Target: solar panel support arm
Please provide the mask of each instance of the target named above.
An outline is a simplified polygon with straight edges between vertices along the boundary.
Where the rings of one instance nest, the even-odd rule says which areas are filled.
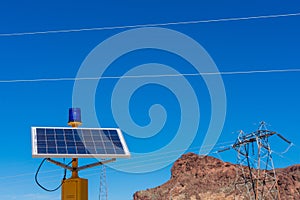
[[[54,160],[50,158],[47,158],[47,161],[52,163],[65,169],[72,171],[77,171],[77,172],[82,170],[98,166],[112,162],[116,161],[116,158],[113,158],[109,160],[106,160],[90,164],[75,168],[74,170],[74,168],[67,165],[58,161]]]
[[[94,167],[106,164],[112,162],[116,161],[116,158],[113,158],[109,160],[106,160],[90,164],[82,166],[77,168],[77,172],[78,171]]]
[[[47,158],[47,161],[52,163],[63,168],[68,170],[73,171],[73,168],[65,164],[54,160],[50,158]]]

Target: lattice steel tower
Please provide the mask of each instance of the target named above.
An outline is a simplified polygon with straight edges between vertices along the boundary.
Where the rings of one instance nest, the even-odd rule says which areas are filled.
[[[254,200],[280,200],[280,195],[278,187],[277,180],[271,153],[272,153],[271,148],[269,142],[269,137],[273,135],[277,135],[287,143],[291,144],[291,142],[286,139],[281,135],[273,131],[267,130],[265,122],[261,122],[258,130],[249,134],[244,133],[243,131],[240,131],[239,135],[236,141],[231,147],[238,152],[236,172],[237,176],[235,183],[235,191],[236,197],[240,199],[240,194],[246,194],[245,199]]]
[[[104,165],[102,165],[100,171],[101,169],[100,174],[100,181],[99,196],[99,200],[108,200],[108,190],[107,186],[106,173],[106,166]]]

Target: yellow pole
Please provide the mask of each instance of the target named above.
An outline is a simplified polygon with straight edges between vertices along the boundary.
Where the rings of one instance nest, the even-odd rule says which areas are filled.
[[[78,176],[79,178],[77,169],[78,167],[78,158],[73,158],[72,163],[72,169],[73,167],[72,176],[71,178],[78,178]]]
[[[73,171],[72,169],[72,174],[71,178],[76,178],[80,177],[78,175],[78,169],[77,171],[78,167],[78,158],[72,158],[72,165]],[[70,124],[73,128],[77,128],[80,124],[75,122],[71,123],[73,122],[69,123],[69,126]]]

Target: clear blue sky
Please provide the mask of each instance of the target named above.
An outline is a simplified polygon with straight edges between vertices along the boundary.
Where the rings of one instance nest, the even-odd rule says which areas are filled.
[[[60,199],[60,191],[49,193],[42,190],[34,183],[34,174],[41,160],[31,157],[30,126],[67,126],[68,108],[72,106],[73,81],[3,82],[7,80],[18,80],[74,78],[88,54],[104,40],[130,28],[66,33],[57,33],[11,36],[5,36],[1,34],[76,29],[144,24],[156,24],[174,22],[296,13],[300,13],[300,2],[292,0],[285,2],[277,0],[269,1],[181,1],[123,1],[90,1],[83,3],[75,3],[71,1],[1,1],[0,6],[0,97],[1,134],[0,199]],[[213,60],[220,72],[263,70],[300,69],[299,49],[300,45],[300,16],[245,20],[162,26],[187,35],[202,45]],[[300,72],[276,73],[262,73],[222,75],[226,96],[226,117],[221,134],[211,155],[216,156],[213,151],[229,144],[237,138],[237,131],[242,129],[247,132],[255,130],[261,120],[266,121],[272,130],[279,132],[295,144],[287,153],[280,156],[274,153],[274,164],[279,168],[299,163],[300,139],[299,132],[300,114]],[[162,104],[168,116],[163,128],[154,137],[136,138],[123,131],[129,148],[132,152],[145,154],[157,150],[167,145],[176,134],[182,114],[179,107],[179,101],[171,91],[156,84],[148,84],[140,88],[132,95],[129,106],[122,109],[129,109],[133,120],[142,127],[150,123],[148,111],[152,104]],[[162,169],[145,173],[134,174],[108,168],[107,176],[109,200],[131,199],[135,191],[157,186],[168,180],[170,176],[171,163]],[[122,56],[114,61],[103,76],[120,76],[138,65],[150,63],[160,63],[173,67],[183,73],[196,73],[188,68],[192,66],[183,59],[172,53],[150,49],[142,49]],[[209,125],[211,114],[211,104],[208,90],[202,78],[198,77],[186,77],[192,86],[199,102],[200,116],[199,126],[192,143],[186,151],[198,153]],[[117,127],[110,105],[112,91],[117,80],[103,79],[97,88],[95,98],[95,109],[102,127]],[[123,164],[123,169],[130,171],[142,171],[167,160],[172,156],[179,157],[177,151],[163,153],[158,157],[147,157],[138,161],[133,158]],[[62,174],[62,170],[48,163],[42,168],[40,179],[45,186],[52,188],[59,184]],[[80,173],[82,177],[89,179],[89,199],[98,199],[100,169],[96,168]],[[224,161],[236,162],[236,155],[233,150],[220,155]],[[276,152],[282,152],[287,146],[283,141],[274,139],[273,146]],[[82,115],[84,127],[91,125],[89,117]],[[113,167],[121,166],[122,162],[117,161]],[[152,116],[162,121],[162,115]],[[95,160],[80,160],[81,164]]]

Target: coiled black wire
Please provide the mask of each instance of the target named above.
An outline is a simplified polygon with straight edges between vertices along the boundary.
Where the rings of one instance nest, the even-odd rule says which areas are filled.
[[[66,178],[66,171],[68,170],[64,169],[64,175],[61,183],[60,184],[60,185],[53,189],[48,189],[40,184],[38,180],[38,174],[42,166],[47,159],[48,158],[44,158],[40,164],[36,172],[35,177],[35,181],[38,186],[44,190],[49,192],[53,192],[58,190],[62,185],[64,181]],[[70,161],[67,165],[68,167],[73,161],[74,160]]]

